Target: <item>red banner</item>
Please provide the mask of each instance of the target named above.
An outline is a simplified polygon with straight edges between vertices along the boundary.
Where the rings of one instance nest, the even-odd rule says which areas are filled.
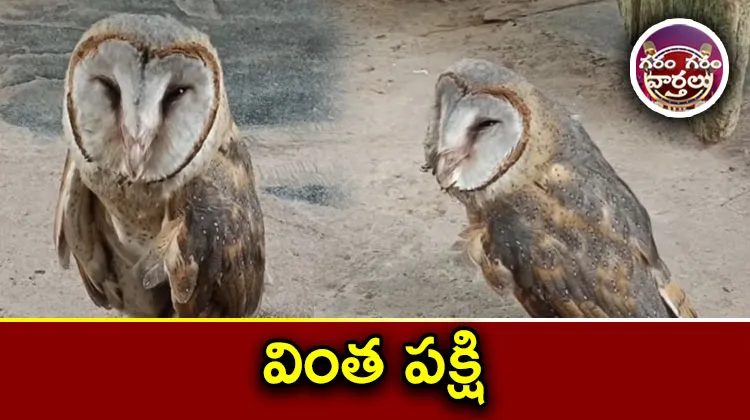
[[[681,418],[716,419],[745,417],[745,383],[749,377],[750,323],[665,322],[450,322],[140,322],[0,323],[1,396],[0,419],[53,418],[70,415],[76,418],[199,418],[208,420],[234,418],[376,418],[463,419],[472,418],[519,419],[664,419]]]

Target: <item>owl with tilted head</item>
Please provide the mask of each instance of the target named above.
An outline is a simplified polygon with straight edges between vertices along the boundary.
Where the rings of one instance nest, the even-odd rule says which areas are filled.
[[[85,32],[72,53],[66,75],[63,103],[63,133],[68,146],[60,187],[54,229],[55,243],[61,265],[68,269],[71,253],[89,297],[96,305],[134,317],[242,317],[255,315],[260,306],[264,290],[265,246],[263,217],[257,197],[251,156],[231,116],[220,60],[207,35],[170,17],[119,13],[98,22]]]
[[[686,294],[673,279],[655,244],[648,212],[604,157],[581,124],[570,116],[563,107],[550,100],[521,76],[499,64],[482,60],[464,59],[455,63],[439,76],[435,88],[434,107],[424,143],[425,159],[423,170],[433,174],[441,188],[465,206],[469,223],[459,242],[470,260],[479,266],[487,283],[499,293],[510,289],[531,317],[558,317],[669,318],[698,316]]]

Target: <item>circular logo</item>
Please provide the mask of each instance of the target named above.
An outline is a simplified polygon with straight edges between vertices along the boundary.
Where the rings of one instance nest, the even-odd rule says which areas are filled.
[[[672,118],[686,118],[694,116],[708,109],[719,99],[727,84],[729,73],[728,56],[724,46],[716,34],[704,25],[689,19],[668,19],[651,27],[640,37],[631,54],[630,67],[630,76],[632,85],[638,96],[649,108],[662,115]]]

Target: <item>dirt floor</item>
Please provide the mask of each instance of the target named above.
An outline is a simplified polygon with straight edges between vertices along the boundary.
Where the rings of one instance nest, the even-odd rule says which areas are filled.
[[[167,2],[179,19],[207,19],[207,33],[223,42],[218,49],[227,63],[230,97],[238,120],[252,137],[251,145],[262,188],[261,197],[267,227],[268,263],[274,281],[268,290],[262,314],[277,317],[526,317],[514,300],[494,294],[471,268],[456,263],[450,247],[466,223],[462,207],[440,192],[434,179],[419,171],[427,111],[435,78],[447,66],[461,57],[478,57],[505,62],[577,114],[598,145],[650,212],[660,253],[703,317],[744,317],[750,315],[750,260],[745,247],[750,231],[750,159],[747,140],[750,124],[742,121],[735,137],[723,145],[704,147],[690,134],[683,122],[664,119],[640,105],[629,84],[627,69],[628,54],[615,1],[545,1],[492,23],[482,23],[485,8],[500,1],[398,1],[348,0],[279,2],[247,1],[242,11],[229,9],[235,2],[215,0],[211,10],[195,9],[196,1]],[[52,220],[65,146],[59,139],[59,110],[37,111],[39,107],[61,104],[59,85],[69,52],[85,26],[108,11],[159,12],[151,2],[25,0],[16,4],[40,3],[35,12],[9,8],[10,0],[0,0],[0,91],[0,317],[87,317],[118,316],[96,308],[87,296],[75,270],[60,270],[52,244]],[[286,29],[305,62],[285,62],[282,55],[263,69],[242,58],[269,42],[270,32],[304,14],[310,29]],[[42,48],[64,38],[59,51],[34,52],[34,46],[22,45],[9,36],[27,39],[23,27],[47,29],[46,35],[30,39]],[[230,30],[242,15],[266,23],[243,43]],[[271,74],[277,68],[290,79],[247,79]],[[63,14],[67,24],[41,16],[45,10]],[[37,69],[31,76],[23,77],[27,65]],[[315,4],[315,13],[296,10]],[[73,27],[72,35],[53,32]]]

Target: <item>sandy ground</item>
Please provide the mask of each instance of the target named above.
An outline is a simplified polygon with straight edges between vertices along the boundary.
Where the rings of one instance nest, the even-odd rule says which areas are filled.
[[[571,1],[546,1],[550,8],[532,10],[508,21],[484,24],[481,17],[491,1],[395,1],[349,0],[272,2],[215,0],[207,10],[190,1],[38,1],[0,2],[0,77],[0,317],[92,317],[118,316],[96,308],[89,300],[75,272],[59,269],[52,244],[52,220],[65,146],[59,138],[60,81],[70,49],[88,24],[112,11],[169,12],[198,25],[202,19],[224,58],[231,99],[238,120],[253,138],[251,145],[262,188],[261,199],[266,218],[269,267],[274,279],[264,303],[263,315],[280,317],[526,317],[514,300],[493,294],[471,268],[455,263],[450,247],[465,224],[463,209],[439,191],[433,178],[418,171],[423,157],[421,146],[432,87],[439,72],[460,57],[480,57],[507,63],[580,116],[593,138],[650,212],[660,253],[703,317],[744,317],[750,314],[750,264],[745,247],[750,231],[748,123],[742,122],[733,140],[710,148],[702,146],[681,122],[665,120],[638,103],[627,78],[627,50],[614,0],[606,0],[570,7]],[[249,60],[263,45],[277,57],[262,62]],[[275,54],[288,41],[292,55]],[[246,32],[251,20],[259,22],[254,35]]]

